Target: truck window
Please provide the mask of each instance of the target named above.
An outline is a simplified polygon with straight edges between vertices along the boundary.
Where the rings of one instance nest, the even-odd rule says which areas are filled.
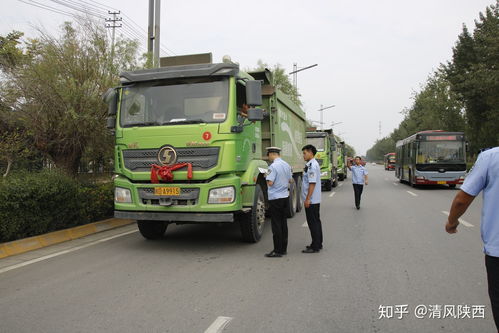
[[[224,122],[227,117],[229,88],[227,79],[214,81],[210,79],[193,79],[180,81],[154,83],[148,82],[123,88],[120,122],[122,127],[136,126],[153,126],[186,123],[217,123]]]

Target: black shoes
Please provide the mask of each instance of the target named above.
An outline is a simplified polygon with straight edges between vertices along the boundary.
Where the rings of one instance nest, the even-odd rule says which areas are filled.
[[[272,251],[270,252],[266,254],[265,253],[265,257],[273,258],[277,258],[282,257],[282,254],[279,253],[274,251]]]
[[[319,253],[320,251],[321,250],[317,250],[310,248],[307,247],[305,250],[302,250],[302,253]]]
[[[312,246],[311,245],[307,245],[306,248],[307,249],[312,249]],[[322,245],[319,249],[320,250],[322,250],[323,249]]]
[[[356,206],[356,209],[359,210],[360,208],[360,206]]]

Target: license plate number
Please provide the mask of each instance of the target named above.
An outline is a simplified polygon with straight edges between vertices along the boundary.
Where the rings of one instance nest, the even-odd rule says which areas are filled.
[[[156,187],[154,190],[155,195],[162,196],[179,196],[180,194],[180,188],[178,187]]]
[[[444,181],[438,181],[437,184],[445,184],[448,182]]]

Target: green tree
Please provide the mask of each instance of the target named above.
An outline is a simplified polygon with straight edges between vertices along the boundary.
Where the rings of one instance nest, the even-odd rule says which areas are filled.
[[[270,69],[273,75],[273,81],[274,79],[273,85],[284,93],[290,97],[293,102],[302,107],[302,103],[300,99],[300,95],[297,89],[291,82],[288,75],[287,75],[285,70],[280,64],[276,64],[271,68],[266,62],[265,64],[262,60],[258,60],[257,67],[253,70],[259,70]]]
[[[13,92],[17,97],[8,105],[20,115],[25,126],[33,140],[34,146],[52,160],[57,167],[74,176],[77,172],[80,161],[86,151],[91,151],[93,155],[111,156],[113,139],[104,126],[107,112],[106,105],[101,101],[101,96],[108,88],[117,84],[119,70],[129,70],[137,68],[137,42],[124,39],[117,41],[115,45],[115,58],[110,58],[110,42],[105,30],[98,24],[92,21],[81,19],[73,23],[67,22],[63,24],[61,36],[52,36],[42,32],[39,38],[30,40],[26,43],[24,54],[29,56],[20,64],[8,63],[8,68],[2,70],[7,79],[1,90]]]
[[[465,116],[467,124],[467,133],[471,143],[471,149],[475,154],[481,147],[495,146],[499,145],[499,25],[499,0],[495,4],[486,8],[485,12],[479,14],[479,20],[475,20],[475,29],[471,35],[465,25],[453,50],[452,60],[446,64],[445,71],[451,87],[465,107]]]

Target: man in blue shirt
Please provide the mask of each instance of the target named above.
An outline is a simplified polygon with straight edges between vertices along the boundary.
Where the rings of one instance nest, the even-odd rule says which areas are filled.
[[[358,211],[360,208],[361,197],[363,190],[364,184],[368,186],[368,172],[366,168],[361,164],[361,156],[356,156],[355,159],[355,165],[352,166],[349,162],[348,167],[352,174],[352,181],[354,190],[355,204]]]
[[[269,210],[271,218],[271,222],[273,235],[274,249],[265,255],[267,257],[281,257],[287,253],[288,236],[287,219],[287,215],[289,208],[289,186],[292,179],[292,173],[290,165],[280,158],[280,153],[281,149],[277,147],[267,147],[267,156],[272,163],[269,167],[266,178],[268,189]]]
[[[494,319],[496,326],[499,332],[499,147],[486,150],[480,153],[476,162],[453,201],[447,223],[445,227],[448,233],[453,234],[457,232],[457,227],[459,224],[459,219],[465,212],[476,196],[483,191],[483,203],[481,221],[481,234],[484,245],[485,263],[487,272],[489,297],[490,297]]]
[[[321,173],[319,164],[314,157],[318,150],[312,145],[307,145],[302,148],[304,160],[307,162],[304,171],[302,181],[302,199],[304,203],[307,221],[311,233],[312,243],[301,252],[305,253],[318,253],[322,248],[323,239],[322,228],[320,217],[321,187]]]

